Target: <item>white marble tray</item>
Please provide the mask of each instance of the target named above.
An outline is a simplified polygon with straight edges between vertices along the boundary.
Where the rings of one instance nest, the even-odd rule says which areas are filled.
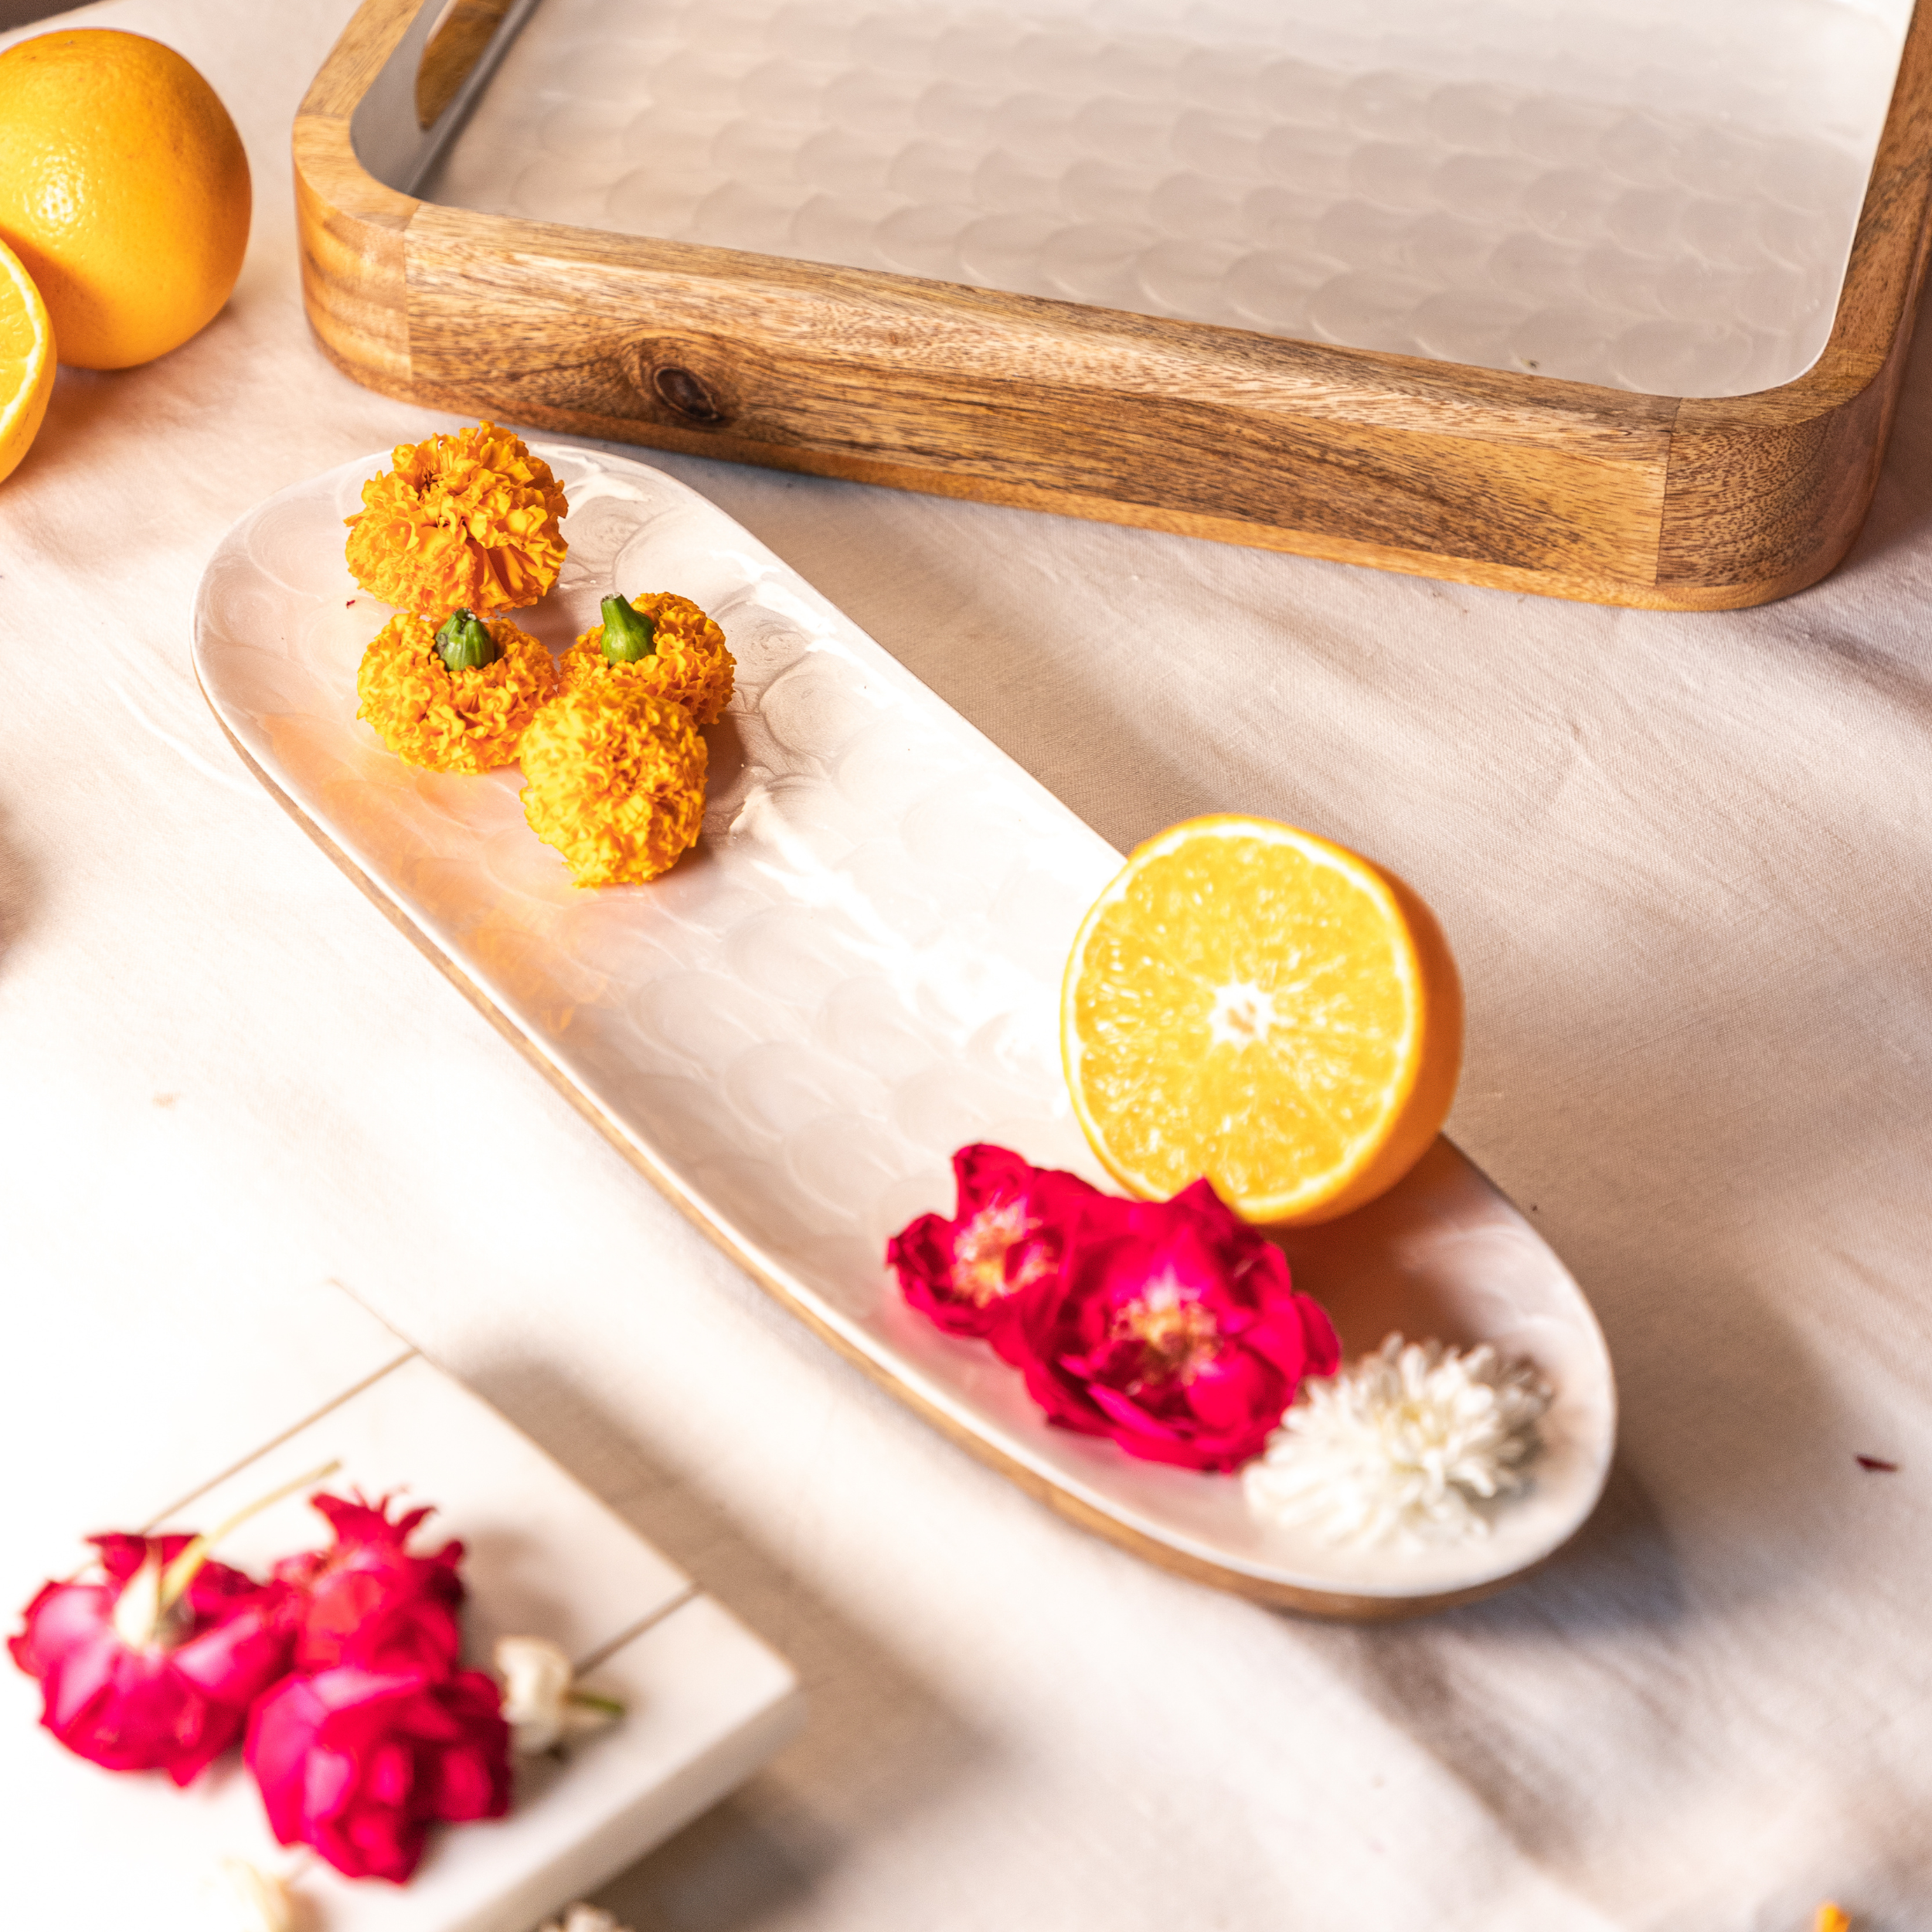
[[[1560,1389],[1535,1494],[1503,1512],[1486,1544],[1418,1557],[1336,1549],[1250,1517],[1237,1483],[1130,1461],[1111,1445],[1046,1427],[1012,1372],[983,1349],[944,1337],[902,1304],[882,1265],[886,1237],[920,1210],[951,1208],[949,1155],[965,1141],[989,1138],[1104,1182],[1070,1117],[1056,1043],[1059,979],[1079,919],[1120,862],[1113,850],[743,529],[692,491],[637,461],[563,445],[537,444],[569,491],[570,554],[558,590],[521,621],[557,648],[587,624],[608,589],[677,588],[717,617],[739,661],[737,696],[711,737],[713,783],[701,844],[656,885],[585,893],[524,825],[514,769],[474,780],[412,773],[354,721],[355,665],[387,610],[359,594],[342,565],[342,522],[380,455],[285,490],[235,527],[209,563],[196,607],[196,664],[215,713],[264,781],[409,933],[437,957],[638,1164],[766,1285],[902,1397],[1055,1506],[1159,1561],[1276,1601],[1370,1614],[1493,1586],[1560,1546],[1594,1506],[1612,1451],[1615,1396],[1602,1336],[1577,1287],[1525,1219],[1446,1141],[1383,1203],[1288,1244],[1302,1284],[1328,1301],[1352,1350],[1372,1347],[1391,1325],[1531,1354]]]
[[[519,36],[437,168],[411,191],[461,208],[871,269],[1659,394],[1735,396],[1787,383],[1817,359],[1830,326],[1912,7],[1907,0],[542,0],[519,7],[506,31]],[[380,128],[358,119],[366,162],[382,175]]]
[[[7,1799],[9,1924],[110,1927],[138,1923],[148,1932],[208,1932],[207,1883],[219,1859],[236,1857],[294,1882],[305,1932],[530,1932],[542,1917],[599,1886],[744,1779],[798,1730],[804,1702],[788,1665],[484,1403],[391,1337],[386,1364],[272,1441],[212,1481],[179,1468],[162,1435],[146,1471],[153,1512],[148,1522],[87,1519],[75,1529],[207,1529],[250,1502],[334,1459],[342,1467],[323,1487],[378,1495],[395,1488],[437,1507],[417,1546],[457,1536],[466,1543],[466,1645],[471,1664],[484,1667],[498,1634],[546,1635],[569,1651],[589,1685],[628,1706],[623,1722],[574,1746],[567,1758],[520,1761],[512,1814],[502,1821],[437,1829],[422,1866],[406,1886],[343,1879],[308,1852],[275,1845],[252,1780],[232,1752],[183,1793],[159,1776],[111,1775],[67,1753],[36,1725],[38,1687],[10,1668],[0,1673],[0,1790]],[[260,1575],[275,1557],[328,1541],[327,1526],[298,1496],[277,1504],[223,1541],[220,1555]],[[66,1572],[84,1554],[77,1545],[39,1553],[46,1567]],[[359,1336],[369,1325],[343,1298],[340,1318]]]

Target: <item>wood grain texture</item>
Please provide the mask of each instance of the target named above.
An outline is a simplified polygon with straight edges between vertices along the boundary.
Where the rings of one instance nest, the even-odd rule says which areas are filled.
[[[437,23],[423,49],[415,80],[415,107],[420,128],[431,128],[452,101],[509,11],[512,0],[453,0],[444,17]]]
[[[474,214],[396,196],[362,172],[348,140],[349,117],[416,15],[418,0],[366,0],[305,100],[294,131],[305,296],[317,337],[339,366],[388,394],[551,430],[1158,528],[1517,590],[1650,608],[1719,610],[1764,603],[1817,581],[1850,547],[1875,489],[1924,270],[1932,165],[1932,7],[1914,16],[1829,343],[1814,369],[1780,389],[1713,401],[1645,396],[858,270]],[[462,0],[470,39],[499,0]]]
[[[420,205],[374,182],[356,165],[349,143],[347,123],[313,118],[298,121],[294,137],[295,180],[301,280],[305,308],[318,341],[332,361],[357,380],[392,394],[407,396],[412,383],[406,284],[405,233]]]
[[[1675,423],[1657,583],[1686,597],[1696,591],[1735,606],[1765,601],[1815,583],[1836,565],[1854,542],[1873,494],[1897,400],[1926,269],[1932,184],[1932,8],[1920,7],[1907,37],[1893,104],[1879,145],[1832,335],[1817,364],[1789,385],[1750,397],[1685,400]]]
[[[964,289],[675,245],[617,242],[558,229],[424,206],[411,229],[408,271],[412,369],[419,390],[461,409],[497,396],[520,420],[875,480],[954,489],[1006,501],[1046,498],[1087,515],[1206,519],[1264,541],[1280,529],[1543,573],[1580,565],[1616,577],[1640,574],[1656,547],[1667,427],[1641,408],[1607,417],[1594,391],[1556,384],[1526,409],[1499,379],[1447,388],[1428,364],[1406,364],[1378,392],[1360,385],[1343,352]],[[530,287],[527,264],[545,264],[540,291]]]

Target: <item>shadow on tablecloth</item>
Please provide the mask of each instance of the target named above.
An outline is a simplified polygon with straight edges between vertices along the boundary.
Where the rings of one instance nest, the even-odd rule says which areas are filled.
[[[930,1802],[991,1747],[904,1663],[720,1514],[712,1499],[656,1460],[630,1425],[548,1364],[525,1360],[478,1379],[480,1387],[514,1420],[568,1413],[577,1454],[573,1472],[703,1588],[785,1655],[798,1671],[811,1704],[806,1730],[764,1770],[608,1884],[596,1897],[625,1925],[689,1932],[721,1932],[784,1919],[819,1888],[842,1855],[841,1847],[855,1819],[874,1832]]]
[[[6,955],[29,925],[39,895],[36,876],[9,835],[9,818],[4,805],[0,804],[0,972],[5,971]]]

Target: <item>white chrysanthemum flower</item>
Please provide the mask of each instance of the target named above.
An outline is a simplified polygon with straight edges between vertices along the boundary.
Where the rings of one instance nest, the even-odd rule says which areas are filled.
[[[206,1885],[206,1922],[211,1932],[292,1932],[295,1921],[293,1903],[283,1883],[243,1860],[230,1858],[220,1860]]]
[[[547,1921],[537,1932],[628,1932],[628,1928],[621,1927],[612,1913],[580,1901],[569,1906],[560,1919]]]
[[[1523,1468],[1540,1446],[1536,1426],[1549,1404],[1552,1393],[1531,1362],[1502,1359],[1486,1344],[1463,1353],[1435,1341],[1406,1345],[1399,1333],[1332,1378],[1309,1379],[1260,1457],[1245,1467],[1244,1484],[1251,1508],[1283,1523],[1316,1525],[1329,1543],[1393,1543],[1411,1548],[1478,1539],[1489,1534],[1488,1514],[1477,1504],[1519,1492],[1527,1485]]]

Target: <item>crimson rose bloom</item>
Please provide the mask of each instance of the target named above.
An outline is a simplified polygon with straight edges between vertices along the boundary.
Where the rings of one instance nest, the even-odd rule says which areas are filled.
[[[509,1733],[495,1681],[478,1671],[447,1675],[419,1669],[377,1671],[346,1665],[287,1679],[257,1704],[249,1724],[243,1756],[260,1789],[271,1828],[281,1845],[307,1844],[345,1876],[406,1881],[420,1861],[430,1823],[499,1818],[508,1811],[510,1793]]]
[[[419,1508],[391,1522],[387,1497],[374,1505],[320,1493],[310,1500],[335,1529],[332,1546],[284,1561],[275,1567],[275,1577],[289,1588],[296,1640],[295,1668],[311,1672],[352,1664],[372,1671],[421,1668],[439,1675],[454,1668],[461,1651],[459,1612],[466,1591],[456,1570],[464,1553],[461,1541],[451,1541],[431,1556],[411,1556],[405,1549],[408,1538],[433,1510]]]
[[[14,1661],[43,1687],[43,1725],[76,1753],[111,1770],[163,1770],[184,1787],[241,1733],[251,1702],[287,1669],[290,1643],[278,1614],[280,1593],[222,1563],[206,1561],[168,1614],[158,1614],[158,1573],[192,1540],[183,1534],[155,1539],[117,1533],[91,1538],[107,1577],[105,1583],[46,1583],[26,1610],[22,1630],[8,1642]]]
[[[1307,1375],[1331,1375],[1339,1364],[1339,1341],[1320,1304],[1294,1290],[1282,1252],[1233,1214],[1203,1179],[1165,1202],[1134,1202],[1100,1196],[1066,1236],[1059,1271],[1023,1299],[1015,1322],[1029,1390],[1056,1425],[1111,1437],[1131,1456],[1199,1469],[1230,1471],[1259,1454]]]
[[[1035,1168],[1017,1154],[988,1144],[962,1147],[954,1155],[957,1209],[951,1220],[930,1213],[912,1222],[889,1243],[886,1253],[906,1300],[950,1335],[988,1339],[1003,1357],[1018,1365],[1024,1355],[1015,1334],[1015,1311],[1028,1291],[1058,1272],[1063,1240],[1086,1203],[1108,1199],[1070,1172]]]

